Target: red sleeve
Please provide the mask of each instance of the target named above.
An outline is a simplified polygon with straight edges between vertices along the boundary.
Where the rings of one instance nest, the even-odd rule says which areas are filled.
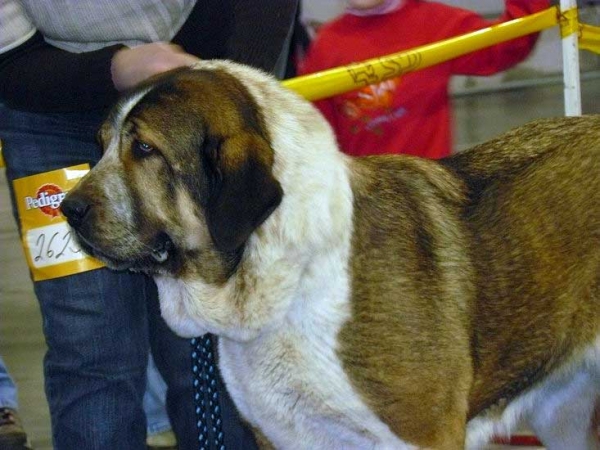
[[[466,75],[490,75],[507,69],[524,60],[531,52],[537,40],[539,33],[537,33],[509,41],[463,56],[452,61],[452,73]],[[550,6],[549,0],[505,0],[505,12],[498,20],[489,21],[476,14],[465,11],[456,23],[456,35],[464,34],[473,31],[542,11]]]
[[[330,46],[329,42],[330,42],[329,34],[324,27],[310,43],[303,59],[299,62],[298,67],[299,74],[302,75],[313,73],[333,67],[334,62],[330,56],[332,54],[329,48]]]

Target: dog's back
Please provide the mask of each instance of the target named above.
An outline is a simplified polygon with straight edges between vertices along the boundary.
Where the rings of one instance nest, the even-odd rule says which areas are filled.
[[[471,252],[476,274],[477,296],[473,340],[475,380],[471,396],[471,416],[501,399],[510,399],[593,343],[600,331],[600,116],[543,120],[527,125],[446,161],[469,184],[470,202],[465,210],[465,224],[473,235]]]
[[[363,333],[350,322],[344,331],[357,339],[342,349],[343,358],[353,362],[356,379],[378,380],[381,385],[396,386],[396,395],[384,390],[388,402],[373,397],[377,389],[365,383],[363,393],[373,403],[389,405],[378,411],[390,426],[409,437],[411,420],[396,407],[410,396],[400,386],[416,387],[408,374],[417,371],[426,388],[415,397],[424,404],[436,404],[435,396],[463,390],[465,380],[470,380],[468,418],[473,418],[495,405],[506,405],[542,383],[557,369],[568,367],[575,371],[584,351],[594,348],[600,329],[600,201],[600,117],[546,119],[521,127],[496,139],[437,163],[406,157],[359,158],[353,163],[355,176],[355,256],[353,262],[357,311],[361,311]],[[371,333],[378,335],[378,348],[387,355],[402,353],[396,362],[386,358],[386,379],[379,379],[378,364],[369,360],[369,349],[362,345]],[[430,422],[444,420],[430,409],[420,416],[417,402],[407,409],[420,420],[414,425],[421,430]],[[468,355],[463,354],[464,330],[467,334]],[[362,370],[355,361],[365,361]]]
[[[471,253],[476,275],[476,295],[472,341],[474,380],[469,399],[469,417],[477,417],[471,424],[468,442],[476,442],[479,434],[507,432],[523,417],[548,446],[555,448],[595,448],[599,444],[592,419],[600,397],[600,361],[598,347],[600,331],[600,116],[583,117],[541,120],[519,128],[485,144],[441,162],[467,183],[470,196],[464,210],[464,222],[472,237]]]
[[[515,172],[556,150],[581,158],[582,154],[595,155],[597,165],[597,156],[600,151],[600,114],[578,117],[563,117],[538,120],[513,129],[496,138],[438,161],[443,165],[451,169],[461,178],[466,181],[471,189],[475,192],[481,189],[485,183],[507,177],[512,177]]]

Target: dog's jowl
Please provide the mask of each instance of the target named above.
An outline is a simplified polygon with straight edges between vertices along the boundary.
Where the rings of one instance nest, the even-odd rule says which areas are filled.
[[[404,156],[351,158],[339,152],[328,124],[311,105],[262,72],[225,61],[203,61],[192,69],[179,70],[151,80],[120,100],[99,133],[106,153],[97,166],[68,194],[61,207],[84,249],[115,269],[132,269],[153,275],[159,288],[162,314],[174,331],[185,337],[211,332],[219,336],[219,365],[229,391],[243,417],[278,449],[331,449],[474,448],[526,421],[549,449],[586,449],[600,446],[593,426],[600,385],[600,117],[544,119],[518,128],[491,141],[439,162]]]

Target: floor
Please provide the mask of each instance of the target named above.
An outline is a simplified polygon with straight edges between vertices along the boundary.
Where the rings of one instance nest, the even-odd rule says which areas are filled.
[[[5,177],[1,173],[0,180],[0,282],[0,351],[20,389],[20,410],[26,428],[36,450],[51,450],[49,415],[43,392],[42,364],[45,348],[38,306],[34,297],[10,208]],[[463,95],[455,99],[456,147],[461,149],[490,138],[503,131],[536,118],[563,115],[561,85],[545,85],[508,91],[474,95]],[[600,113],[600,79],[594,78],[582,82],[583,113]],[[498,449],[509,446],[493,446]]]

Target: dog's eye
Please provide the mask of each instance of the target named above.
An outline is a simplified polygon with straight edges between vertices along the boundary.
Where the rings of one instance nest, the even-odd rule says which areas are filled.
[[[140,154],[146,154],[151,153],[154,151],[154,147],[142,141],[140,141],[136,140],[133,146],[135,151]]]

